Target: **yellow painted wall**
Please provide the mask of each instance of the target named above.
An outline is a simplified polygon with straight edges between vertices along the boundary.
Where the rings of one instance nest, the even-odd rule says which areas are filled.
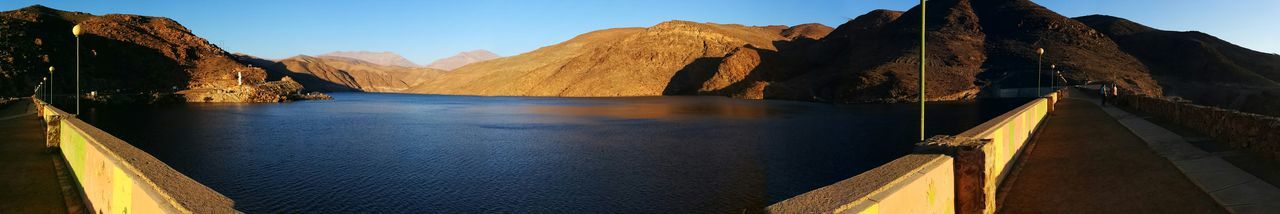
[[[65,120],[60,120],[59,125],[59,148],[74,175],[89,208],[95,213],[190,213],[162,195],[159,189],[142,179],[140,173],[130,168],[126,161],[99,144],[79,127]],[[39,102],[44,118],[55,115],[69,115],[64,112]]]
[[[868,199],[848,210],[837,210],[836,213],[918,213],[923,214],[954,213],[955,208],[954,197],[954,177],[953,160],[949,157],[943,156],[925,165],[919,172],[908,175],[901,183],[896,183],[885,191],[873,194]]]
[[[882,188],[887,190],[870,195],[866,198],[860,198],[833,211],[835,213],[955,213],[955,183],[954,160],[949,157],[943,156],[947,160],[937,163],[932,163],[919,173],[908,176],[915,176]],[[989,212],[994,212],[995,188],[1004,178],[1023,147],[1046,117],[1060,97],[1060,92],[1055,92],[1040,98],[1036,99],[959,135],[979,139],[988,139],[994,148],[985,158],[986,180],[995,182],[985,182],[991,191],[986,194]]]

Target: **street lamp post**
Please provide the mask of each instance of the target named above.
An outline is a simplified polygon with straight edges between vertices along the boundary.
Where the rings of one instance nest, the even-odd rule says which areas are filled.
[[[76,43],[76,80],[75,103],[76,112],[75,114],[77,117],[80,113],[80,101],[79,97],[80,87],[80,46],[79,37],[81,33],[81,28],[79,23],[72,28],[72,32],[75,37]]]
[[[1067,86],[1067,82],[1065,78],[1064,76],[1063,78],[1061,71],[1059,70],[1060,71],[1055,71],[1055,75],[1062,80],[1064,88]]]
[[[925,142],[925,118],[926,96],[925,83],[926,85],[926,5],[926,0],[920,0],[921,7],[920,14],[921,18],[920,22],[920,65],[919,72],[920,114],[920,134],[919,138],[920,142]]]
[[[1038,48],[1036,51],[1038,55],[1037,71],[1036,75],[1037,83],[1037,94],[1038,97],[1041,92],[1040,90],[1041,84],[1040,75],[1042,71],[1042,65],[1043,57],[1045,50],[1042,48]]]
[[[1056,86],[1056,81],[1057,80],[1053,79],[1053,75],[1051,75],[1051,89],[1054,89]],[[1056,73],[1056,64],[1051,64],[1051,74]],[[1037,75],[1040,76],[1042,75]]]
[[[49,97],[48,104],[52,105],[54,102],[55,97],[53,83],[55,80],[54,76],[53,76],[55,68],[51,65],[48,69],[49,71],[49,85],[50,85],[49,89],[50,93]]]

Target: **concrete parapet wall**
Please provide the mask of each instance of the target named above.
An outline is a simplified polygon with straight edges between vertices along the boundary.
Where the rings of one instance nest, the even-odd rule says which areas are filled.
[[[954,203],[952,159],[944,155],[915,154],[908,155],[876,168],[853,177],[777,203],[766,208],[766,212],[775,213],[950,213],[954,213]]]
[[[1119,105],[1127,107],[1200,132],[1225,142],[1234,148],[1252,152],[1273,160],[1280,161],[1280,118],[1213,107],[1198,105],[1159,98],[1137,95],[1123,95],[1117,100]]]
[[[917,153],[937,153],[946,154],[956,159],[956,178],[957,205],[959,213],[995,213],[996,207],[997,189],[1007,176],[1025,145],[1031,138],[1062,95],[1064,90],[1052,92],[953,137],[936,137],[926,142],[922,142],[917,149]]]
[[[996,168],[995,156],[991,155],[997,150],[995,145],[989,140],[982,140],[963,137],[945,136],[936,136],[918,145],[916,153],[932,153],[943,154],[954,158],[953,165],[957,213],[983,213],[994,206],[993,194],[996,189],[995,182],[991,182],[992,169]]]
[[[228,198],[180,173],[146,153],[113,136],[86,123],[65,112],[36,100],[41,116],[52,124],[51,139],[55,140],[52,146],[56,146],[70,167],[75,181],[81,189],[86,203],[94,213],[236,213],[233,201]]]
[[[915,153],[837,183],[771,205],[766,210],[772,213],[995,213],[997,187],[1007,175],[1022,149],[1052,109],[1053,105],[1066,94],[1064,89],[1040,97],[956,136],[938,136],[919,144]]]

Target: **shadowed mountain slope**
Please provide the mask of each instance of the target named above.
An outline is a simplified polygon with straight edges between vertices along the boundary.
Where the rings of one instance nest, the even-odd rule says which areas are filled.
[[[328,56],[314,57],[302,55],[276,61],[265,60],[242,54],[241,60],[266,69],[271,76],[290,76],[309,90],[326,91],[398,92],[439,75],[442,71],[434,69],[414,67],[390,66],[349,58]]]
[[[76,42],[71,32],[72,26],[79,23],[83,32],[80,41],[82,92],[97,91],[109,93],[131,93],[172,92],[185,89],[199,93],[186,94],[191,101],[192,96],[215,97],[217,102],[238,102],[277,101],[280,94],[258,90],[256,86],[267,82],[265,71],[237,62],[231,54],[195,35],[188,29],[168,18],[117,14],[97,16],[86,13],[62,11],[37,5],[0,13],[0,63],[0,96],[29,96],[42,77],[48,77],[48,67],[55,66],[54,83],[59,94],[75,93],[72,89],[64,86],[74,85]],[[207,94],[235,87],[236,93]],[[237,75],[241,76],[246,87],[238,87]]]
[[[419,93],[488,95],[594,97],[599,96],[650,96],[663,95],[671,85],[700,85],[702,81],[687,81],[673,80],[678,73],[708,73],[716,68],[720,60],[735,49],[748,47],[776,51],[775,42],[789,41],[782,33],[786,28],[768,27],[754,27],[678,21],[669,21],[647,28],[623,28],[603,30],[584,34],[562,43],[546,47],[524,54],[472,64],[447,73],[436,79],[415,87],[409,91]],[[797,37],[821,37],[821,29],[813,32],[800,31]]]
[[[447,75],[427,86],[416,87],[410,92],[483,95],[569,96],[630,96],[712,94],[753,99],[787,99],[844,102],[890,102],[918,100],[919,34],[919,7],[903,12],[877,10],[855,18],[835,29],[813,24],[792,27],[778,26],[753,27],[673,21],[642,29],[612,29],[589,33],[563,43],[520,55],[465,67]],[[1127,91],[1155,95],[1161,94],[1161,88],[1150,76],[1146,67],[1104,35],[1077,21],[1060,15],[1027,0],[936,0],[930,4],[928,26],[928,95],[930,100],[957,100],[975,98],[983,89],[1025,87],[1048,86],[1054,77],[1048,65],[1056,63],[1070,83],[1099,82],[1115,83]],[[1043,72],[1037,73],[1036,48],[1045,48]]]
[[[1199,104],[1238,109],[1250,112],[1280,116],[1280,73],[1280,55],[1263,53],[1247,49],[1201,32],[1180,32],[1159,30],[1120,18],[1101,15],[1094,15],[1075,18],[1112,38],[1126,52],[1136,57],[1150,69],[1151,73],[1165,89],[1166,95],[1186,98]]]

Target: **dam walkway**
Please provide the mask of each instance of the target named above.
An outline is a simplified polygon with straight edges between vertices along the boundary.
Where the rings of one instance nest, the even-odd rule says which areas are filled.
[[[68,205],[64,197],[57,170],[54,162],[60,160],[61,156],[46,151],[45,145],[44,126],[41,121],[36,115],[36,108],[30,99],[22,99],[9,103],[0,105],[0,175],[4,175],[0,179],[0,213],[68,213]]]
[[[1018,164],[1000,191],[999,212],[1008,213],[1260,213],[1277,210],[1270,203],[1280,199],[1275,187],[1185,142],[1176,134],[1113,106],[1101,106],[1098,99],[1090,94],[1077,91],[1069,98],[1062,100],[1019,159]]]

